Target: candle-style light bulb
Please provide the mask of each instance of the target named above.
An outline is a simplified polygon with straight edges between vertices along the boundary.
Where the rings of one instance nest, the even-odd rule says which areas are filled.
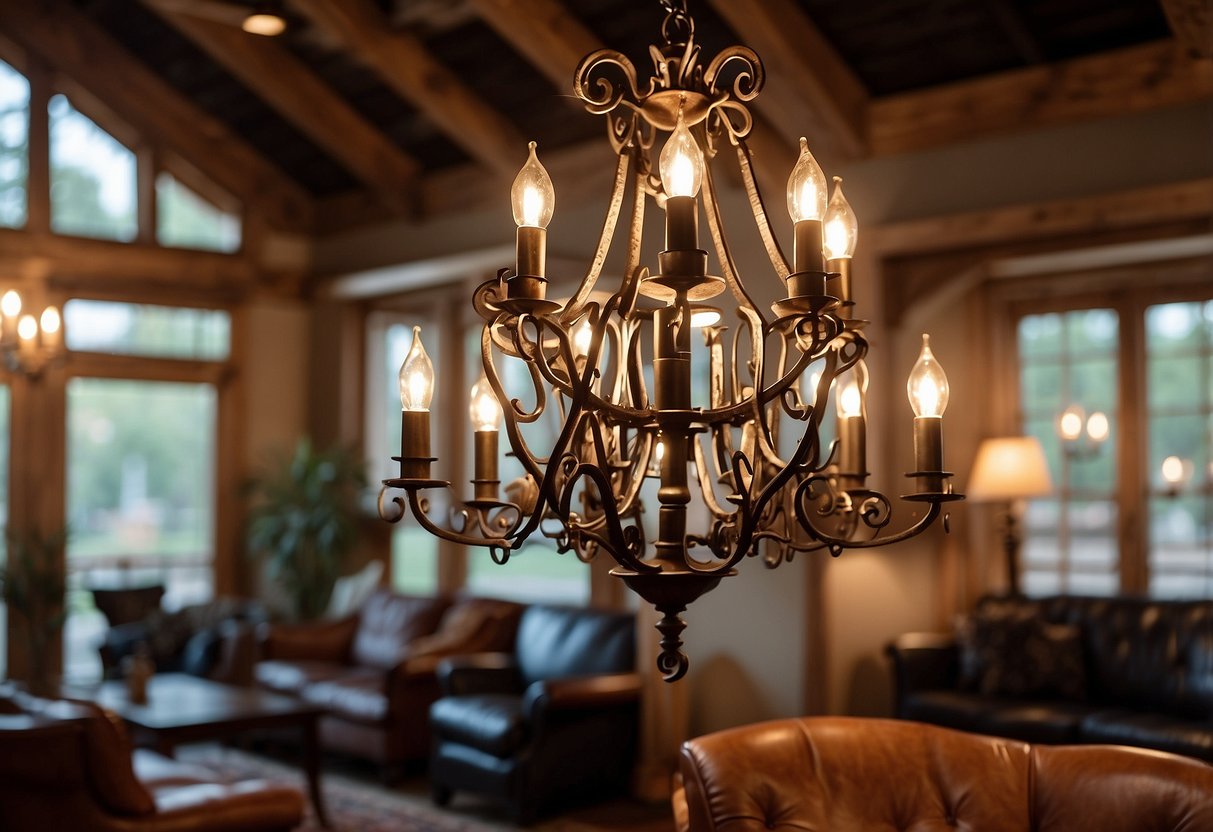
[[[593,331],[588,318],[580,323],[574,333],[573,340],[574,351],[577,356],[587,356],[591,346]]]
[[[48,306],[43,311],[40,317],[40,326],[44,334],[53,334],[58,333],[61,325],[61,317],[58,309],[54,306]]]
[[[851,258],[854,254],[857,242],[858,224],[856,216],[843,192],[841,177],[835,175],[833,192],[825,214],[824,241],[825,256],[832,260]]]
[[[948,381],[942,367],[934,356],[929,343],[929,335],[924,333],[922,337],[922,348],[917,361],[909,376],[907,383],[907,394],[915,414],[919,417],[941,417],[947,407],[949,395]]]
[[[553,183],[545,168],[539,161],[536,154],[537,144],[533,141],[528,144],[529,152],[528,159],[515,178],[511,192],[511,203],[514,220],[519,227],[546,228],[552,219],[555,197]]]
[[[0,299],[0,313],[6,318],[15,318],[20,314],[22,307],[22,300],[18,292],[14,290],[7,290]]]
[[[789,213],[794,222],[809,220],[822,220],[825,216],[827,208],[827,185],[824,173],[808,148],[807,138],[800,137],[800,155],[789,177],[787,189],[787,201]]]
[[[862,416],[862,395],[858,384],[853,381],[843,388],[841,394],[837,396],[837,409],[839,417],[844,418]]]
[[[25,314],[20,317],[17,330],[19,338],[23,341],[28,342],[32,342],[37,335],[38,331],[38,325],[36,320],[32,314]]]
[[[432,363],[422,342],[420,327],[414,325],[412,344],[399,372],[399,389],[403,411],[428,411],[431,403],[434,389],[434,372]]]
[[[686,126],[680,109],[676,125],[660,154],[659,161],[659,169],[663,187],[667,197],[695,197],[701,188],[703,173],[703,156],[698,144]]]
[[[478,380],[471,389],[470,394],[469,416],[473,426],[474,431],[497,431],[503,411],[483,370]]]

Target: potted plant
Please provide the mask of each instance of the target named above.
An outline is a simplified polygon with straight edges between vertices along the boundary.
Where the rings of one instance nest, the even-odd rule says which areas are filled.
[[[359,515],[358,496],[366,482],[361,461],[350,449],[336,447],[320,452],[306,437],[298,443],[292,454],[277,457],[263,474],[250,482],[250,492],[254,500],[247,529],[249,553],[266,557],[269,577],[280,583],[293,600],[297,617],[308,620],[318,617],[325,609],[334,583],[340,573],[345,555],[356,540]]]
[[[54,693],[50,670],[56,643],[61,635],[66,616],[65,602],[66,582],[62,559],[66,533],[60,532],[46,537],[36,530],[17,532],[9,529],[6,533],[7,547],[7,560],[0,568],[0,597],[13,613],[18,635],[26,647],[27,683],[31,692],[41,696]]]

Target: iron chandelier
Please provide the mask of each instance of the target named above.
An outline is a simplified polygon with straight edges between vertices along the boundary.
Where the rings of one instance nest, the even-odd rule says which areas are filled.
[[[665,0],[660,46],[649,47],[656,71],[643,87],[629,58],[608,48],[585,57],[575,72],[574,90],[590,112],[607,117],[608,137],[618,159],[603,230],[586,274],[572,297],[558,302],[546,297],[546,229],[554,208],[554,188],[531,143],[529,156],[512,187],[512,206],[517,228],[517,264],[477,287],[472,304],[484,322],[481,339],[483,373],[470,393],[474,440],[474,497],[458,505],[447,528],[430,519],[426,492],[451,485],[431,478],[429,409],[435,378],[417,328],[401,369],[402,433],[399,477],[383,480],[378,514],[391,523],[409,513],[430,533],[461,544],[486,547],[497,564],[538,533],[585,562],[604,552],[618,564],[611,572],[661,613],[658,667],[667,681],[679,680],[688,670],[679,613],[752,555],[774,568],[799,553],[875,547],[907,539],[927,529],[956,495],[942,466],[942,416],[948,400],[948,382],[925,337],[907,386],[914,412],[915,490],[902,499],[924,505],[921,514],[895,531],[891,499],[866,487],[866,322],[854,316],[850,268],[857,236],[857,222],[836,178],[833,196],[805,140],[789,180],[787,203],[795,226],[791,267],[771,231],[746,140],[753,123],[748,107],[764,84],[759,56],[744,46],[729,47],[704,66],[684,2]],[[710,161],[732,148],[771,266],[787,290],[767,310],[759,307],[739,275],[724,232]],[[630,186],[632,197],[623,280],[611,293],[595,290]],[[650,198],[665,211],[665,244],[653,273],[641,261],[644,211]],[[523,472],[499,497],[498,430],[503,418],[509,447]],[[692,337],[697,329],[707,353],[707,401],[692,401]],[[539,454],[528,442],[528,432],[550,407],[560,416],[555,443]],[[641,518],[645,477],[658,479],[656,540],[647,541]],[[526,406],[504,388],[503,368],[520,361],[530,380]],[[824,446],[820,430],[832,388],[837,408],[837,439]],[[708,274],[708,252],[699,247],[701,206],[720,275]],[[687,529],[693,487],[703,518],[697,531]],[[722,323],[725,310],[736,315],[735,332]],[[655,159],[658,135],[669,134]]]

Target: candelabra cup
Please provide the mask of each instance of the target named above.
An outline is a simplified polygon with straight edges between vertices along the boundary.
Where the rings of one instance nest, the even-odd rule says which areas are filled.
[[[497,499],[500,482],[498,478],[498,431],[493,430],[474,431],[474,499],[492,501]]]
[[[393,458],[398,460],[400,465],[400,480],[429,480],[431,476],[431,463],[436,459],[430,456],[430,412],[409,410],[401,413],[401,456]]]
[[[853,306],[851,282],[851,258],[832,258],[826,261],[827,275],[825,289],[825,294],[836,297],[841,305],[848,308]]]

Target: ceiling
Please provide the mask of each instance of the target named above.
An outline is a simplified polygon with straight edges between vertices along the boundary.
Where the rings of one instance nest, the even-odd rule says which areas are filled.
[[[544,153],[574,147],[600,136],[604,127],[569,94],[575,50],[608,44],[629,55],[641,71],[648,67],[647,46],[656,39],[664,11],[653,0],[287,0],[289,30],[279,38],[258,38],[214,19],[216,8],[254,5],[236,0],[34,0],[85,28],[86,22],[255,153],[316,204],[368,194],[385,212],[416,212],[417,201],[393,197],[443,171],[482,168],[502,176],[525,159],[525,139],[536,139]],[[912,97],[1035,67],[1053,67],[1172,39],[1171,6],[1205,7],[1200,0],[757,0],[690,0],[697,38],[708,56],[733,43],[749,43],[767,60],[771,108],[759,111],[781,140],[792,144],[776,113],[801,104],[818,111],[826,132],[843,123],[843,146],[853,157],[887,151],[868,143],[871,107]],[[768,58],[760,40],[820,37],[826,44]],[[1191,47],[1184,53],[1203,65],[1211,62]],[[15,40],[37,38],[14,24]],[[6,13],[0,11],[0,34],[4,33]]]

